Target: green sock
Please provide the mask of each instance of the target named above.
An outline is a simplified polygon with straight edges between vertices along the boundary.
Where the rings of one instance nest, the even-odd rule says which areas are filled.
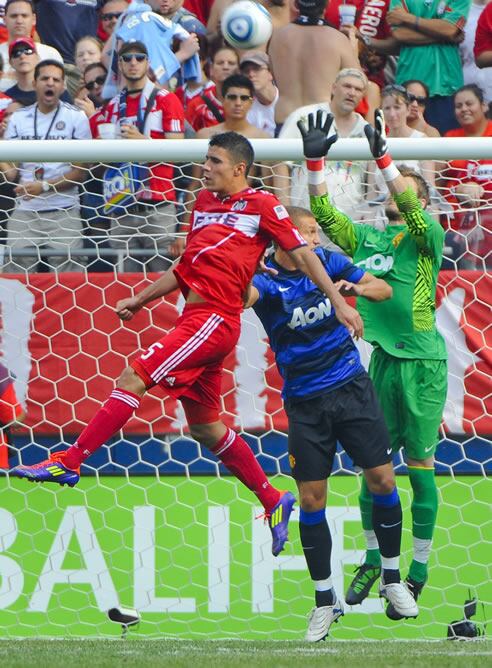
[[[409,577],[418,582],[426,582],[428,570],[427,563],[429,558],[433,534],[436,522],[438,505],[438,497],[435,479],[434,468],[414,467],[409,466],[408,470],[410,482],[413,490],[413,499],[411,507],[412,517],[412,530],[414,545],[414,558],[409,569]]]
[[[359,498],[359,503],[361,515],[362,526],[366,534],[366,542],[368,538],[367,532],[371,532],[371,544],[375,541],[377,546],[377,540],[374,533],[372,523],[372,506],[373,504],[372,495],[367,486],[365,478],[363,476]],[[365,559],[364,563],[375,566],[381,566],[381,558],[379,548],[370,546],[367,547]]]

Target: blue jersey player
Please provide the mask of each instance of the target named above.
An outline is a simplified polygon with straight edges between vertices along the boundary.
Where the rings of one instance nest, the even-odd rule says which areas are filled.
[[[356,347],[348,329],[337,320],[330,302],[314,283],[296,268],[287,253],[279,248],[265,263],[270,271],[255,276],[246,299],[246,306],[253,306],[268,335],[283,382],[283,399],[289,422],[288,445],[290,466],[299,491],[300,503],[300,536],[307,564],[315,590],[315,606],[310,614],[306,640],[314,642],[325,639],[332,623],[345,613],[332,585],[330,561],[332,542],[325,514],[327,487],[338,440],[357,466],[361,467],[373,498],[373,523],[382,557],[383,576],[380,594],[389,600],[404,618],[418,615],[417,605],[400,578],[399,561],[402,526],[402,512],[392,464],[390,439],[372,383],[362,364]],[[292,206],[288,212],[304,239],[321,260],[328,274],[343,294],[360,296],[379,302],[391,297],[392,291],[388,284],[355,266],[345,256],[319,248],[318,226],[310,211]]]

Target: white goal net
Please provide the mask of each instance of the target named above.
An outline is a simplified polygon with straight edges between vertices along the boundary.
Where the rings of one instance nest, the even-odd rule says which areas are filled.
[[[141,636],[192,638],[302,639],[313,597],[294,512],[289,545],[279,558],[272,558],[270,532],[259,519],[254,497],[216,463],[214,457],[189,437],[180,404],[157,389],[150,392],[126,429],[85,462],[80,483],[74,489],[32,485],[8,477],[7,470],[18,463],[33,464],[71,443],[114,387],[114,381],[129,360],[172,327],[184,301],[175,293],[140,312],[129,324],[120,322],[112,309],[117,300],[150,283],[169,262],[186,231],[186,211],[198,186],[196,162],[203,153],[185,141],[173,158],[176,205],[142,206],[124,198],[131,166],[107,142],[97,142],[99,163],[75,189],[73,206],[42,204],[26,215],[9,182],[0,185],[0,214],[4,232],[0,286],[1,363],[13,377],[17,395],[27,415],[23,425],[10,428],[10,449],[0,444],[0,623],[4,636],[113,636],[121,630],[106,617],[107,610],[120,606],[136,608],[143,619],[135,633]],[[477,619],[485,622],[492,601],[490,489],[492,418],[490,412],[491,341],[490,334],[491,199],[486,187],[466,188],[457,156],[438,161],[411,159],[433,184],[431,210],[446,229],[445,257],[438,287],[437,322],[449,352],[449,390],[436,459],[440,505],[430,565],[430,578],[421,598],[419,619],[409,623],[388,621],[375,592],[361,606],[350,608],[332,633],[334,638],[443,638],[449,623],[463,617],[463,604],[470,592],[480,603]],[[276,486],[294,491],[286,449],[286,420],[280,396],[280,381],[262,326],[253,311],[244,312],[242,334],[235,353],[228,357],[222,393],[223,420],[244,435],[267,474],[276,477]],[[358,504],[359,478],[346,454],[339,450],[329,488],[327,515],[333,538],[333,576],[338,595],[343,595],[365,550]],[[384,227],[383,192],[368,163],[347,153],[329,165],[328,183],[335,202],[356,220]],[[296,149],[285,164],[264,148],[251,185],[275,191],[285,203],[307,206],[304,177]],[[410,487],[402,460],[397,459],[398,484],[404,510],[403,574],[411,561]],[[57,159],[47,148],[39,164]],[[66,161],[75,160],[76,148],[67,149]],[[371,351],[360,344],[366,362]]]

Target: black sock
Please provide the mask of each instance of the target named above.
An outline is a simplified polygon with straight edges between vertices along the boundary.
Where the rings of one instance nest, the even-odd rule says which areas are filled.
[[[300,514],[300,521],[299,525],[301,541],[310,576],[313,581],[318,581],[328,579],[331,575],[331,559],[332,543],[331,534],[326,520],[325,511],[306,512],[301,509]],[[332,605],[336,602],[333,589],[323,591],[315,591],[315,598],[317,607]]]
[[[373,512],[372,516],[374,532],[377,538],[384,568],[384,558],[392,558],[400,556],[402,529],[402,512],[400,500],[396,488],[388,495],[379,495],[373,494]],[[400,577],[398,569],[390,568],[385,568],[383,572],[383,580],[387,583],[390,581],[399,581]],[[384,575],[385,571],[387,576],[391,580],[387,580]]]

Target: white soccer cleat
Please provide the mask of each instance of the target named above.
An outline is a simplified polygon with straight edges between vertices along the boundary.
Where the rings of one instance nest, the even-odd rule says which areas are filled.
[[[416,602],[405,582],[385,584],[381,578],[379,589],[379,596],[386,599],[391,604],[393,609],[403,618],[413,618],[418,616],[419,610]]]
[[[313,608],[309,615],[308,624],[308,629],[306,633],[305,640],[308,642],[318,642],[326,638],[330,628],[333,623],[337,622],[338,618],[344,615],[344,609],[340,600],[337,600],[334,605],[318,607]]]

